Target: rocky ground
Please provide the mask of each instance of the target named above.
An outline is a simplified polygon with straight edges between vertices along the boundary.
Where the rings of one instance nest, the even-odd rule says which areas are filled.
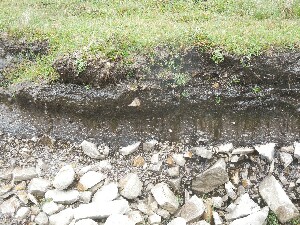
[[[104,143],[94,143],[84,139],[81,144],[59,141],[47,136],[29,139],[20,139],[2,134],[0,141],[1,160],[0,183],[0,224],[77,225],[129,225],[156,224],[179,225],[189,224],[198,225],[213,224],[217,225],[222,224],[238,225],[245,224],[259,225],[268,224],[299,224],[299,203],[300,185],[299,173],[300,143],[296,142],[292,145],[283,146],[273,143],[251,146],[234,146],[230,143],[212,146],[187,146],[177,143],[162,143],[152,140],[140,142],[114,149]]]

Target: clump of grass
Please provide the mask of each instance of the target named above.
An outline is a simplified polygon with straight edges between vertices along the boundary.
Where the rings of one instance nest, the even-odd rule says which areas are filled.
[[[27,63],[26,68],[18,71],[18,80],[55,79],[55,75],[50,68],[54,59],[68,53],[79,51],[89,55],[103,55],[112,59],[120,57],[128,58],[136,54],[147,54],[155,47],[161,45],[167,45],[178,49],[197,45],[206,46],[239,55],[257,55],[271,48],[298,48],[300,44],[300,0],[226,0],[206,1],[184,0],[128,0],[124,1],[114,0],[59,0],[55,1],[47,0],[0,0],[0,33],[6,33],[12,36],[26,39],[30,41],[44,39],[48,39],[50,44],[49,55],[42,57],[34,63]]]
[[[268,216],[267,219],[267,225],[280,225],[280,224],[274,212],[272,211],[270,211]]]

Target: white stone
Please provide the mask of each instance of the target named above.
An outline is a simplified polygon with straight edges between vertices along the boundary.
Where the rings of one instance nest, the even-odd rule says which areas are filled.
[[[211,159],[213,155],[213,153],[212,149],[208,148],[204,146],[199,146],[201,147],[195,147],[191,149],[191,153],[192,152],[196,155],[206,159]]]
[[[83,191],[85,191],[94,186],[106,178],[106,175],[98,172],[93,171],[89,171],[80,178],[78,185],[78,190]]]
[[[13,215],[19,208],[21,204],[19,200],[14,196],[15,197],[12,197],[5,201],[0,205],[0,213],[4,214],[5,215]]]
[[[160,216],[156,214],[151,214],[153,215],[150,215],[148,219],[150,224],[160,224],[161,222],[161,216]]]
[[[185,219],[187,223],[193,222],[199,219],[203,214],[205,210],[205,207],[203,201],[195,195],[194,195],[184,204],[180,210],[179,215],[181,217]]]
[[[38,174],[36,170],[36,168],[32,167],[24,168],[20,168],[18,167],[13,170],[13,177],[14,181],[20,181],[29,180],[34,178],[38,176]]]
[[[48,199],[52,199],[54,202],[64,204],[71,204],[75,202],[79,199],[79,192],[76,190],[63,191],[57,190],[50,190],[45,193],[45,198]]]
[[[133,173],[129,173],[123,178],[119,181],[120,193],[122,196],[128,199],[133,199],[141,195],[143,184],[140,180],[137,174]]]
[[[201,220],[201,221],[191,224],[192,225],[211,225],[204,220]]]
[[[82,219],[84,220],[80,220],[75,223],[75,225],[98,225],[98,223],[91,219]]]
[[[74,209],[75,220],[86,219],[86,218],[95,219],[99,219],[106,218],[111,215],[116,214],[124,214],[128,212],[130,210],[128,202],[124,199],[120,200],[116,200],[109,202],[96,202],[87,204],[83,204],[78,207]]]
[[[110,183],[102,187],[95,193],[92,201],[95,202],[109,202],[117,198],[118,196],[118,187],[116,183]]]
[[[39,225],[48,225],[49,221],[48,217],[47,217],[46,213],[42,212],[41,212],[35,217],[34,222]]]
[[[268,216],[269,210],[269,208],[268,207],[264,207],[263,209],[248,216],[244,217],[240,219],[237,219],[230,223],[230,225],[264,225],[266,224],[266,220]]]
[[[51,215],[58,212],[59,211],[63,209],[63,205],[58,204],[52,201],[48,202],[45,202],[42,207],[42,209],[46,214]]]
[[[279,157],[280,155],[280,161],[284,164],[284,168],[288,167],[293,161],[293,158],[291,154],[284,152],[280,152]]]
[[[214,224],[217,225],[222,225],[223,223],[222,219],[221,218],[218,213],[214,211],[213,214]]]
[[[74,214],[73,209],[69,208],[66,209],[56,214],[50,216],[49,219],[49,224],[52,225],[69,225],[73,219],[74,218]]]
[[[59,190],[63,190],[69,187],[73,182],[75,178],[75,172],[72,166],[71,165],[67,165],[63,167],[62,167],[56,175],[53,182],[53,186],[57,189]]]
[[[170,177],[178,177],[180,175],[180,171],[179,166],[175,166],[175,167],[168,168],[167,172]]]
[[[84,153],[85,154],[90,157],[96,159],[100,159],[101,157],[101,155],[96,145],[95,144],[84,140],[81,144],[82,149]]]
[[[84,203],[89,203],[91,200],[93,193],[90,191],[83,191],[85,192],[80,192],[79,195],[79,202]]]
[[[180,217],[178,217],[172,220],[172,221],[167,224],[168,225],[186,225],[187,224],[185,219]]]
[[[135,223],[133,224],[139,224],[144,222],[144,219],[140,211],[134,210],[136,211],[131,211],[127,213],[128,218],[133,222]]]
[[[173,154],[173,155],[172,157],[175,163],[180,166],[184,166],[186,162],[186,159],[185,159],[183,154]]]
[[[153,151],[155,147],[158,143],[159,142],[155,140],[152,140],[148,141],[144,143],[143,144],[143,150],[147,152],[152,151]]]
[[[231,152],[233,148],[233,144],[231,143],[225,143],[227,144],[223,144],[216,147],[217,151],[217,153],[231,153]]]
[[[168,211],[161,208],[160,208],[158,209],[157,209],[156,213],[161,216],[161,217],[165,219],[169,219],[170,217],[170,213]]]
[[[177,199],[173,192],[170,189],[167,184],[163,183],[158,183],[160,184],[156,184],[151,190],[152,193],[155,199],[160,206],[164,209],[168,211],[173,214],[174,213],[176,212],[179,206],[178,200]]]
[[[212,201],[213,207],[218,209],[222,207],[223,201],[222,197],[212,197]]]
[[[294,157],[298,159],[300,159],[300,143],[298,142],[294,142]]]
[[[125,147],[123,147],[120,149],[120,153],[123,155],[128,155],[133,153],[138,150],[139,146],[140,146],[141,142],[136,142],[138,143],[135,143]]]
[[[158,164],[159,162],[159,153],[155,153],[157,154],[153,154],[150,161],[151,161],[152,164]]]
[[[21,207],[17,212],[15,216],[16,219],[21,220],[25,219],[29,214],[30,212],[30,208],[28,207]]]
[[[299,212],[295,206],[291,201],[285,192],[280,184],[274,177],[275,176],[268,176],[260,183],[259,187],[259,191],[261,196],[273,212],[274,212],[281,223],[285,223],[290,220],[299,216]]]
[[[250,147],[238,147],[240,148],[233,149],[232,154],[244,155],[253,153],[254,152],[254,148]]]
[[[109,216],[106,221],[104,225],[134,225],[136,224],[127,217],[128,216],[118,214],[114,214],[114,215]]]
[[[234,200],[237,198],[237,195],[234,190],[236,189],[233,184],[229,181],[229,183],[228,181],[225,185],[225,189],[228,196],[229,197]]]
[[[235,203],[231,204],[230,207],[229,213],[225,216],[226,218],[226,220],[230,221],[241,218],[254,213],[260,210],[260,208],[250,197],[248,193],[245,193],[236,200]]]
[[[51,185],[51,182],[48,180],[41,178],[33,178],[30,182],[28,186],[28,190],[31,194],[39,196],[43,196],[48,189]]]
[[[267,144],[254,146],[255,150],[258,151],[259,154],[265,158],[270,162],[274,159],[275,149],[276,143],[269,143]]]

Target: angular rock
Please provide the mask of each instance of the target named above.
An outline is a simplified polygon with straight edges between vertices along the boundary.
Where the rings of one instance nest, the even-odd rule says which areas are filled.
[[[138,143],[135,143],[131,145],[124,147],[120,149],[120,153],[123,155],[128,155],[133,153],[138,150],[139,146],[140,146],[141,142],[136,142]]]
[[[14,185],[12,184],[6,184],[8,185],[4,185],[0,187],[0,194],[1,198],[5,198],[5,195],[13,189]]]
[[[229,179],[228,175],[226,171],[226,164],[224,159],[220,159],[210,168],[192,180],[192,189],[195,191],[202,193],[207,193],[214,190],[214,189],[227,182]]]
[[[35,218],[34,222],[39,225],[48,225],[49,221],[47,214],[43,212],[40,212]]]
[[[253,225],[264,225],[266,224],[266,220],[268,216],[269,210],[269,208],[268,207],[264,207],[263,209],[250,215],[246,217],[240,218],[242,219],[237,219],[230,223],[230,225],[248,225],[246,224]]]
[[[223,144],[216,147],[218,153],[231,153],[231,152],[233,148],[233,144],[231,143],[225,143],[227,144]]]
[[[131,211],[127,213],[128,218],[133,222],[135,223],[133,224],[140,224],[144,222],[144,219],[141,213],[142,212],[135,210],[137,211]]]
[[[267,176],[259,185],[259,191],[261,196],[267,204],[272,211],[274,212],[281,223],[285,223],[292,219],[297,217],[299,216],[299,212],[295,206],[291,201],[283,189],[280,184],[275,178],[274,176]]]
[[[186,162],[186,161],[183,154],[173,154],[172,157],[175,163],[180,166],[184,166]]]
[[[91,219],[82,219],[84,220],[80,220],[75,223],[75,225],[98,225],[98,223]]]
[[[33,178],[30,182],[28,186],[28,192],[34,195],[41,196],[43,196],[51,185],[51,182],[48,180],[41,178]]]
[[[226,220],[230,221],[241,218],[259,211],[260,209],[260,208],[250,197],[248,193],[245,193],[245,194],[239,197],[234,203],[230,205],[230,212],[225,216]]]
[[[45,202],[42,207],[43,212],[47,213],[45,214],[51,215],[58,212],[59,211],[63,209],[63,205],[58,204],[52,201],[48,202]]]
[[[160,208],[158,209],[157,209],[156,213],[161,216],[161,217],[165,219],[169,219],[170,217],[170,213],[168,211],[161,208]]]
[[[13,215],[19,208],[21,204],[19,200],[14,196],[15,197],[12,197],[5,201],[0,205],[0,214],[3,213],[1,214],[8,215]]]
[[[180,171],[179,166],[174,166],[176,167],[172,167],[167,170],[168,175],[171,177],[178,177],[180,175]]]
[[[100,159],[101,157],[101,155],[96,145],[95,144],[84,140],[81,144],[82,149],[84,153],[85,154],[90,157],[96,159]]]
[[[128,216],[118,214],[114,214],[114,215],[109,216],[106,221],[104,225],[134,225],[136,224],[127,217]]]
[[[214,224],[217,225],[222,225],[223,223],[222,219],[221,218],[218,213],[214,211],[213,214]]]
[[[172,221],[167,224],[168,225],[186,225],[187,224],[185,219],[180,217],[178,217],[172,220]]]
[[[244,155],[253,153],[254,152],[254,148],[250,147],[238,147],[240,148],[233,149],[232,154]]]
[[[195,195],[194,195],[184,204],[180,210],[179,215],[181,217],[185,219],[187,223],[193,222],[199,219],[203,214],[205,210],[205,207],[203,201]]]
[[[225,185],[225,189],[228,196],[229,197],[234,200],[237,198],[237,194],[235,193],[234,189],[236,189],[233,184],[229,181],[229,183],[228,181]]]
[[[66,208],[68,209],[63,210],[60,212],[56,214],[50,216],[49,219],[49,224],[52,225],[69,225],[73,219],[74,217],[74,210],[70,208]]]
[[[13,177],[14,181],[24,181],[32,179],[38,176],[38,174],[36,170],[36,168],[32,167],[24,168],[20,168],[18,167],[13,170]]]
[[[71,165],[67,165],[63,167],[62,167],[56,175],[53,182],[53,186],[57,189],[59,190],[63,190],[69,187],[73,182],[75,178],[75,172],[72,166]]]
[[[94,186],[99,183],[106,178],[106,175],[98,172],[92,171],[90,171],[86,173],[80,178],[77,188],[80,191],[85,191],[93,187]]]
[[[161,222],[161,216],[160,216],[156,214],[153,214],[149,216],[148,220],[150,224],[160,224]]]
[[[124,214],[128,212],[130,208],[128,202],[124,199],[120,200],[116,200],[109,202],[100,202],[85,204],[83,204],[78,207],[74,209],[75,220],[86,219],[88,218],[93,219],[101,219],[109,217],[110,215],[117,214]]]
[[[116,183],[111,183],[102,187],[95,193],[92,201],[95,202],[101,203],[102,202],[109,202],[117,198],[118,196],[118,187]]]
[[[79,202],[84,203],[89,203],[91,200],[93,193],[90,191],[83,191],[85,192],[80,192],[79,195]]]
[[[143,184],[140,180],[137,174],[133,173],[129,173],[123,178],[119,181],[120,193],[122,196],[128,199],[133,199],[141,195]]]
[[[258,151],[259,154],[265,158],[270,162],[274,159],[275,149],[276,143],[267,143],[269,144],[261,145],[254,146],[255,150]]]
[[[191,224],[192,225],[211,225],[204,220],[201,220],[201,221]]]
[[[29,217],[30,212],[30,208],[28,207],[21,207],[17,212],[15,216],[16,219],[21,220],[25,219],[28,215]]]
[[[45,198],[48,199],[52,199],[54,202],[64,204],[71,204],[75,202],[79,199],[79,192],[75,190],[64,191],[56,190],[50,190],[45,193]]]
[[[178,200],[177,199],[173,192],[170,189],[167,184],[163,183],[158,183],[160,184],[156,184],[151,190],[151,192],[153,195],[158,204],[164,209],[168,211],[173,214],[174,213],[176,212],[179,206]]]
[[[196,155],[206,159],[211,159],[213,155],[213,153],[212,149],[209,148],[204,146],[199,146],[201,147],[195,147],[190,150]]]
[[[284,164],[284,168],[288,167],[293,161],[293,158],[291,154],[284,152],[280,152],[279,157],[280,155],[280,161]]]
[[[294,157],[298,159],[300,159],[300,143],[298,142],[294,142]]]
[[[212,197],[212,201],[213,207],[218,209],[222,207],[223,201],[224,200],[220,197]]]
[[[153,151],[155,147],[158,143],[159,142],[155,140],[152,140],[148,141],[144,143],[143,144],[143,151],[147,152],[152,151]]]

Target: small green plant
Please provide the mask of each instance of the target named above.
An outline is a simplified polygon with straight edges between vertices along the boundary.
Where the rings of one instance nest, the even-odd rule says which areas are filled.
[[[293,219],[290,221],[290,224],[292,225],[299,225],[300,223],[300,217],[297,218]]]
[[[267,219],[267,225],[280,225],[280,224],[274,212],[270,211],[268,216]]]
[[[188,91],[184,90],[181,94],[182,97],[187,98],[189,95]]]
[[[257,94],[261,92],[263,90],[258,86],[257,85],[252,88],[253,93]]]
[[[215,99],[216,103],[219,104],[221,103],[221,97],[220,96],[216,96]]]
[[[179,86],[183,86],[183,85],[187,84],[190,79],[190,78],[187,74],[181,73],[176,73],[174,76],[175,85]]]
[[[87,62],[82,58],[80,58],[76,60],[76,68],[78,75],[83,72],[86,68],[87,66]]]
[[[221,50],[219,49],[217,49],[213,51],[212,56],[212,60],[217,64],[218,64],[224,61],[224,55],[223,55]]]

